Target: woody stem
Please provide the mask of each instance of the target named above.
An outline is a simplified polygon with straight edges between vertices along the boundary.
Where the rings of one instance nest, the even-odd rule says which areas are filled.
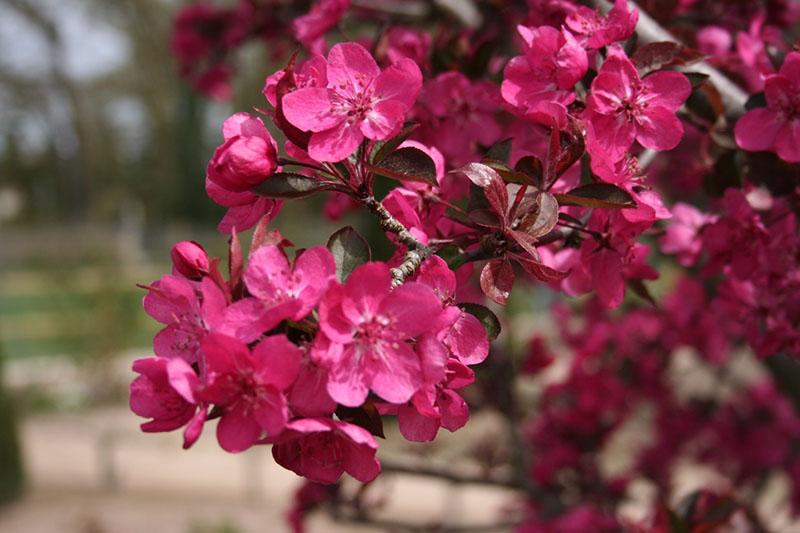
[[[395,218],[375,197],[370,195],[360,198],[364,205],[377,217],[382,230],[396,235],[399,242],[407,247],[407,251],[401,264],[391,270],[392,278],[392,287],[394,288],[400,285],[417,270],[424,260],[434,252],[431,248],[417,240],[400,221]]]

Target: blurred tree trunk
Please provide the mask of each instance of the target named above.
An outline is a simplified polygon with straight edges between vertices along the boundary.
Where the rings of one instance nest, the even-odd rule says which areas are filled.
[[[23,488],[24,480],[17,428],[12,399],[3,386],[2,357],[0,353],[0,505],[12,501],[21,495]]]

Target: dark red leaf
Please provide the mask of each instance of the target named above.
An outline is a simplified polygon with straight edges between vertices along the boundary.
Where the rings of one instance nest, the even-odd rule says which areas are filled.
[[[702,59],[703,55],[698,51],[674,42],[665,41],[646,44],[638,48],[631,58],[631,60],[638,70],[643,74],[669,66],[684,65],[696,62]]]
[[[478,163],[470,163],[455,171],[464,174],[477,186],[483,189],[485,196],[491,207],[501,220],[505,221],[507,216],[508,208],[508,194],[505,182],[497,172],[492,168],[484,164]]]
[[[357,425],[367,430],[373,435],[383,438],[385,438],[383,427],[382,419],[377,409],[372,401],[368,399],[362,406],[354,408],[341,405],[337,406],[336,413],[337,417],[342,421]]]
[[[507,301],[513,287],[515,276],[512,265],[506,257],[501,259],[492,259],[485,264],[480,276],[480,284],[483,291],[489,299],[503,306]]]
[[[595,208],[607,208],[611,209],[628,208],[636,207],[635,201],[631,195],[623,189],[614,185],[606,183],[592,183],[575,188],[564,194],[555,194],[554,196],[560,205],[574,205]]]
[[[413,147],[405,147],[396,150],[385,157],[382,161],[370,167],[373,172],[400,181],[413,181],[426,183],[434,186],[438,186],[435,163],[425,152]]]

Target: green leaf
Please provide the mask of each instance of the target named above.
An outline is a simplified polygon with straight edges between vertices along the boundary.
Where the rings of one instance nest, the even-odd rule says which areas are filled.
[[[575,188],[564,194],[556,194],[554,195],[560,205],[574,205],[593,208],[607,208],[611,209],[628,208],[636,207],[635,201],[631,195],[623,189],[614,185],[606,183],[592,183]]]
[[[372,160],[373,164],[377,164],[381,162],[394,151],[419,127],[418,123],[409,122],[405,124],[402,130],[394,137],[381,144],[374,153]]]
[[[329,184],[317,178],[295,173],[285,172],[279,172],[272,175],[261,184],[252,189],[252,192],[264,196],[278,198],[299,198],[311,195],[316,192],[327,190],[331,188]]]
[[[413,147],[405,147],[394,151],[383,159],[379,164],[374,164],[369,169],[376,173],[400,181],[414,181],[426,183],[434,186],[438,185],[434,161],[423,151]]]
[[[336,274],[337,278],[340,282],[344,282],[357,267],[371,260],[371,251],[368,243],[365,238],[358,233],[354,228],[347,226],[332,234],[328,241],[327,246],[333,255],[336,266]]]
[[[499,335],[501,331],[501,325],[499,320],[495,314],[488,308],[480,304],[468,303],[463,303],[458,305],[462,310],[474,316],[479,320],[486,330],[490,341],[495,340]]]

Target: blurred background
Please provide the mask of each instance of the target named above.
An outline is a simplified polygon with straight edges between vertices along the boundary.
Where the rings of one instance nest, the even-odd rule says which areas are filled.
[[[200,97],[179,79],[168,43],[173,14],[183,4],[176,0],[1,0],[0,5],[0,366],[0,499],[7,502],[0,510],[0,532],[140,532],[150,528],[177,533],[282,531],[296,476],[274,466],[267,449],[236,456],[221,453],[209,434],[191,454],[180,450],[180,435],[144,435],[126,405],[131,361],[151,354],[150,342],[158,326],[140,310],[143,292],[135,283],[148,283],[169,271],[169,246],[178,240],[195,239],[216,255],[223,253],[226,239],[214,230],[224,211],[206,198],[203,185],[205,163],[220,140],[219,126],[228,114],[260,104],[264,77],[272,70],[261,42],[239,51],[234,99],[222,105]],[[324,239],[326,228],[315,205],[291,205],[279,227],[299,245]]]

